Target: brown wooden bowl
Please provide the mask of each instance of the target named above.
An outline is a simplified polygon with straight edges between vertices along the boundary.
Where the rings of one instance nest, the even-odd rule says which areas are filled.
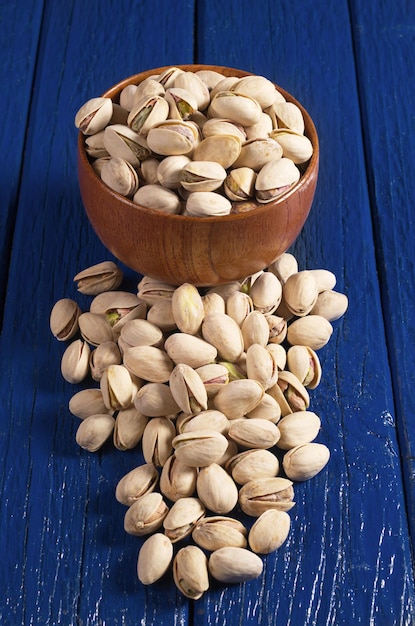
[[[142,274],[174,284],[189,282],[199,286],[212,286],[244,278],[267,267],[295,241],[307,218],[312,204],[318,176],[319,150],[317,133],[312,120],[306,110],[288,93],[277,87],[287,100],[295,103],[302,111],[305,123],[305,133],[312,142],[314,150],[313,155],[298,183],[275,201],[246,212],[234,213],[219,217],[195,217],[164,213],[138,205],[108,188],[94,171],[85,150],[85,138],[80,132],[78,143],[78,173],[81,196],[88,217],[94,230],[108,250],[125,265]],[[150,75],[161,73],[166,67],[146,71],[125,79],[107,91],[104,95],[117,101],[120,93],[127,85],[139,83]],[[219,72],[226,76],[247,76],[249,72],[226,67],[203,65],[179,65],[183,69],[189,71],[209,69]]]

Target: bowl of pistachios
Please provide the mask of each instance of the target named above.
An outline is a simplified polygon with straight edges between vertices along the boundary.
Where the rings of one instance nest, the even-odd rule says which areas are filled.
[[[210,286],[238,280],[265,268],[290,247],[302,229],[311,209],[318,177],[319,149],[317,132],[309,113],[295,98],[267,78],[234,68],[206,65],[181,65],[163,67],[145,71],[123,80],[98,97],[92,97],[76,113],[75,124],[78,129],[78,175],[82,201],[92,227],[107,249],[123,263],[139,273],[175,285],[188,282],[198,286]]]

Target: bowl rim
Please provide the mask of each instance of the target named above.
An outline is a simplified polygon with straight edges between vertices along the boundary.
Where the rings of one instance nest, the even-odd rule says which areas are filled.
[[[85,141],[87,137],[80,130],[78,134],[78,153],[79,165],[87,168],[96,179],[96,183],[110,196],[119,203],[124,204],[146,214],[157,216],[161,218],[176,221],[181,221],[185,219],[189,223],[211,222],[218,220],[225,222],[229,222],[246,219],[251,214],[259,215],[272,209],[278,210],[279,204],[286,202],[290,197],[299,192],[307,184],[309,179],[314,176],[319,164],[319,145],[318,134],[314,122],[307,110],[295,97],[275,83],[271,81],[288,102],[292,102],[301,109],[307,132],[306,136],[310,139],[313,146],[313,153],[304,171],[297,182],[290,189],[278,196],[276,200],[262,204],[257,202],[255,207],[249,210],[220,216],[196,216],[168,213],[138,204],[116,192],[106,185],[94,169],[85,149]],[[230,76],[236,72],[241,77],[259,75],[245,70],[224,66],[201,64],[180,64],[176,65],[168,65],[146,70],[123,79],[106,90],[100,97],[109,97],[116,103],[122,89],[131,84],[138,84],[151,75],[160,74],[169,68],[174,67],[188,71],[211,70],[217,71],[225,76]]]

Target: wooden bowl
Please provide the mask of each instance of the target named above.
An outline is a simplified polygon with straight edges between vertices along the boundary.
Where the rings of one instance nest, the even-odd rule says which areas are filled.
[[[317,132],[312,120],[306,110],[290,94],[277,87],[287,100],[295,103],[302,111],[305,123],[305,133],[312,142],[314,150],[312,158],[297,184],[275,201],[249,211],[218,217],[194,217],[163,213],[136,204],[108,188],[94,171],[86,153],[84,136],[80,133],[78,143],[78,172],[81,196],[88,217],[95,232],[110,252],[124,264],[141,274],[165,281],[174,285],[189,282],[197,286],[212,286],[244,278],[267,267],[294,242],[306,221],[313,201],[318,175],[319,151]],[[103,94],[117,102],[121,90],[130,84],[137,84],[152,74],[160,74],[166,67],[146,71],[123,80]],[[205,69],[215,70],[226,76],[247,76],[249,72],[226,67],[203,65],[179,65],[182,69],[190,71]]]

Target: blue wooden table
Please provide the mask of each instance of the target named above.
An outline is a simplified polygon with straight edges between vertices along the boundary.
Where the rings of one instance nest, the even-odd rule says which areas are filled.
[[[410,0],[267,0],[138,1],[128,0],[0,0],[1,81],[0,117],[1,121],[0,295],[2,316],[0,394],[0,622],[1,626],[196,625],[389,626],[415,624],[414,538],[415,534],[415,289],[414,218],[415,4]],[[68,412],[68,401],[75,390],[61,378],[59,364],[62,350],[49,331],[49,311],[60,297],[78,297],[72,278],[80,269],[110,258],[89,225],[81,201],[77,182],[75,113],[84,101],[101,93],[123,78],[152,67],[196,62],[231,66],[267,76],[301,101],[314,119],[320,137],[320,176],[311,215],[292,249],[302,268],[325,268],[337,274],[337,288],[348,295],[350,306],[321,355],[324,379],[312,396],[313,410],[321,416],[323,427],[318,439],[331,449],[330,463],[315,479],[297,486],[290,537],[280,550],[264,559],[264,576],[243,585],[215,585],[197,603],[182,597],[168,579],[146,588],[135,577],[139,539],[123,532],[124,509],[114,501],[116,481],[142,460],[138,451],[120,452],[109,446],[94,456],[75,445],[76,419]],[[125,269],[128,286],[135,286],[138,277]]]

